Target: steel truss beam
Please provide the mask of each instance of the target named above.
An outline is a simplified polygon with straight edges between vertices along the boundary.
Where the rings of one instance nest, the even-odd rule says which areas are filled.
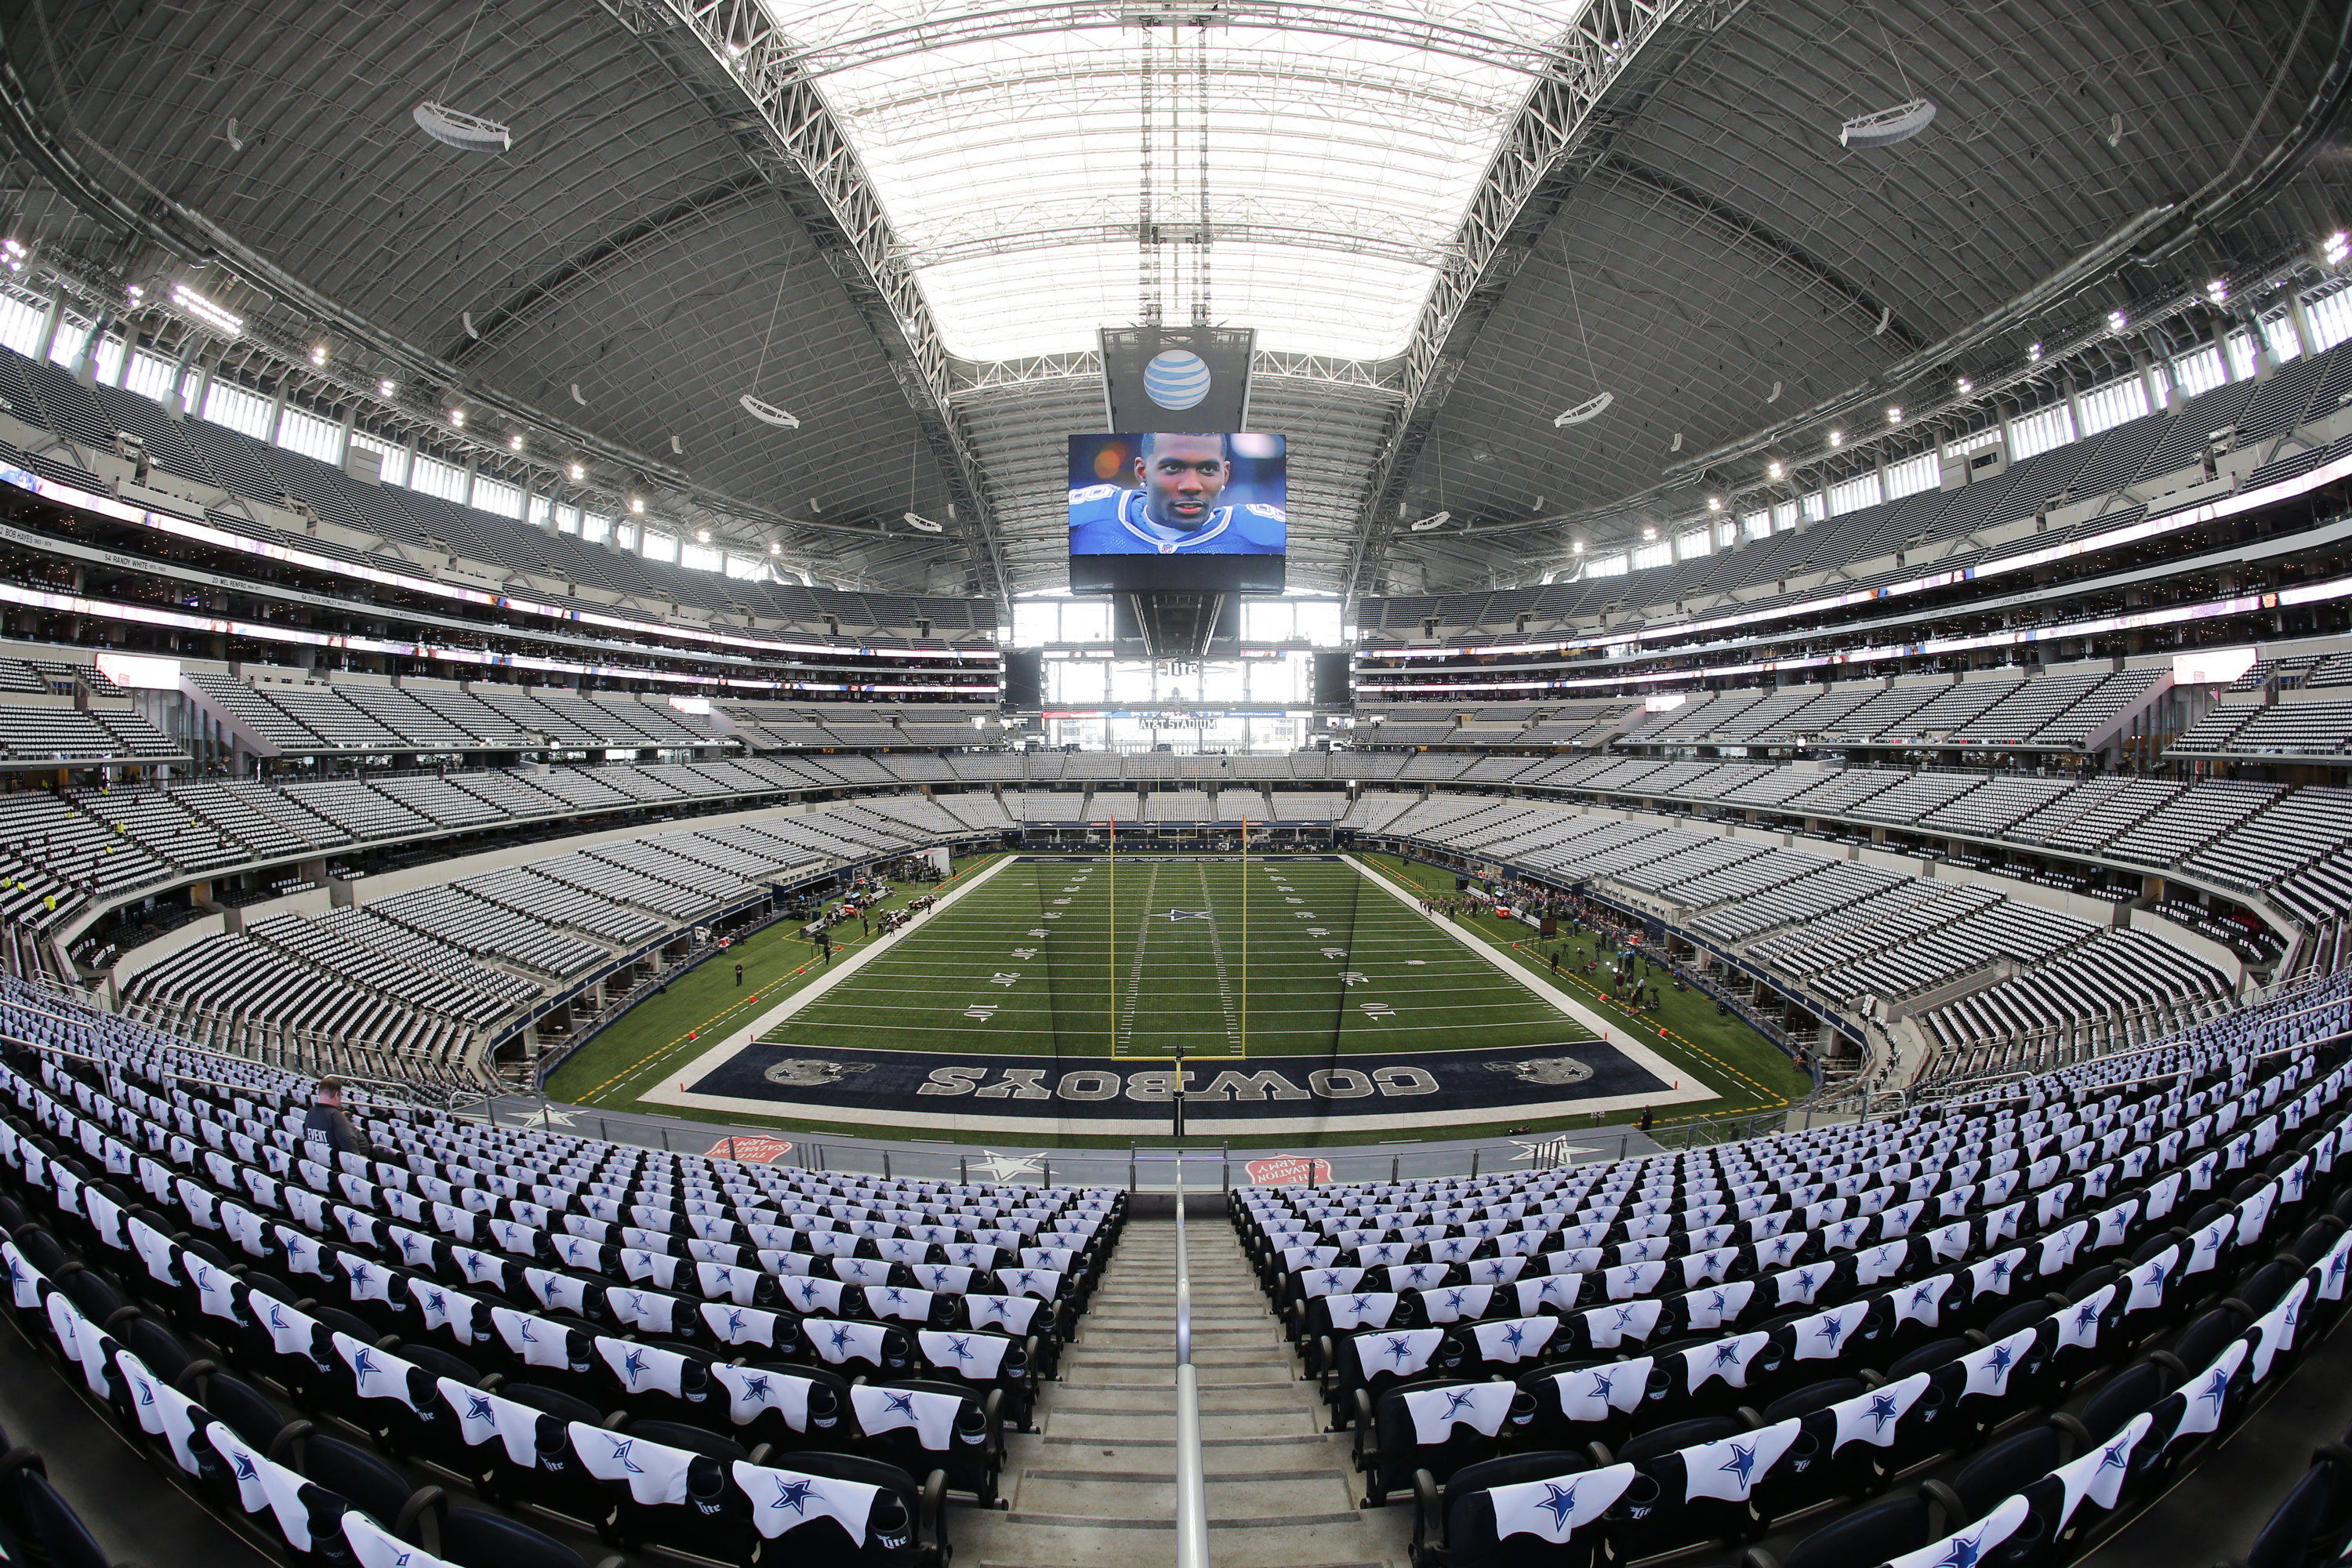
[[[1366,486],[1360,534],[1342,592],[1352,605],[1383,564],[1411,468],[1486,317],[1570,195],[1614,145],[1618,132],[1693,52],[1743,9],[1747,0],[1595,0],[1558,48],[1491,163],[1438,274],[1402,361],[1402,398]]]
[[[689,59],[669,47],[667,32],[646,28],[639,34],[706,102],[785,197],[874,331],[948,480],[982,595],[1010,605],[1003,551],[986,483],[968,427],[953,400],[956,387],[949,356],[908,259],[853,148],[793,50],[754,0],[660,0],[660,9],[694,37],[706,58]],[[713,89],[721,76],[740,98],[731,105]],[[744,122],[742,100],[757,112],[757,125]]]
[[[1329,0],[1200,0],[1195,4],[1158,5],[1136,0],[1011,0],[975,6],[962,15],[938,15],[818,44],[787,46],[785,56],[792,68],[811,78],[881,64],[913,55],[982,42],[1045,34],[1060,36],[1085,30],[1201,26],[1323,35],[1459,58],[1486,67],[1540,78],[1563,68],[1555,47],[1528,37],[1433,20],[1418,7],[1394,0],[1339,4]],[[728,13],[753,0],[709,0],[691,8]],[[764,16],[738,36],[745,39],[763,39]],[[1594,12],[1619,9],[1611,0],[1596,0]]]
[[[995,361],[950,361],[958,395],[1064,381],[1098,383],[1102,373],[1098,353],[1090,350]],[[1359,390],[1396,395],[1396,361],[1364,361],[1303,353],[1258,349],[1252,354],[1253,381],[1301,380]]]

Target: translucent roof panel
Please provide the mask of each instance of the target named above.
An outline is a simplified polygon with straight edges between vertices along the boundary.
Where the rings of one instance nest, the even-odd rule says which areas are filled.
[[[1378,359],[1402,351],[1479,181],[1548,54],[1587,4],[1376,0],[1344,10],[1278,1],[1225,6],[1216,26],[1142,28],[1114,8],[968,0],[762,0],[856,147],[953,354],[983,361],[1092,348],[1097,327],[1139,320],[1152,267],[1163,319],[1191,321],[1203,287],[1212,321],[1257,329],[1262,348]],[[1148,253],[1138,238],[1148,214],[1157,239]]]

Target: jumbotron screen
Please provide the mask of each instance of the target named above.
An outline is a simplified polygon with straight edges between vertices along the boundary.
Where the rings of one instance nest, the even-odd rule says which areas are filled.
[[[1286,444],[1280,434],[1115,433],[1069,436],[1068,505],[1071,590],[1077,594],[1173,590],[1276,594],[1284,590],[1286,545]]]

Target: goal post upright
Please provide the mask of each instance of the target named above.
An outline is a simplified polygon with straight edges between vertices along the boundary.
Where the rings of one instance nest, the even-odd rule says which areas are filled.
[[[1110,1055],[1115,1058],[1121,1055],[1118,1027],[1116,937],[1116,820],[1114,816],[1106,819],[1108,839],[1108,849],[1107,854],[1108,894],[1107,904],[1108,962],[1107,992]]]

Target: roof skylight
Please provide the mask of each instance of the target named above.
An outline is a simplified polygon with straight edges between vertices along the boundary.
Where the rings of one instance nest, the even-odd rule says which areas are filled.
[[[1482,174],[1547,57],[1588,1],[1370,0],[1345,10],[1287,0],[1226,0],[1212,26],[1140,26],[1122,6],[966,0],[763,0],[857,150],[953,354],[982,361],[1092,348],[1097,327],[1137,321],[1144,271],[1137,236],[1144,209],[1144,102],[1151,101],[1150,203],[1164,320],[1190,321],[1195,305],[1202,213],[1207,213],[1210,320],[1257,328],[1262,348],[1373,359],[1401,353]]]

